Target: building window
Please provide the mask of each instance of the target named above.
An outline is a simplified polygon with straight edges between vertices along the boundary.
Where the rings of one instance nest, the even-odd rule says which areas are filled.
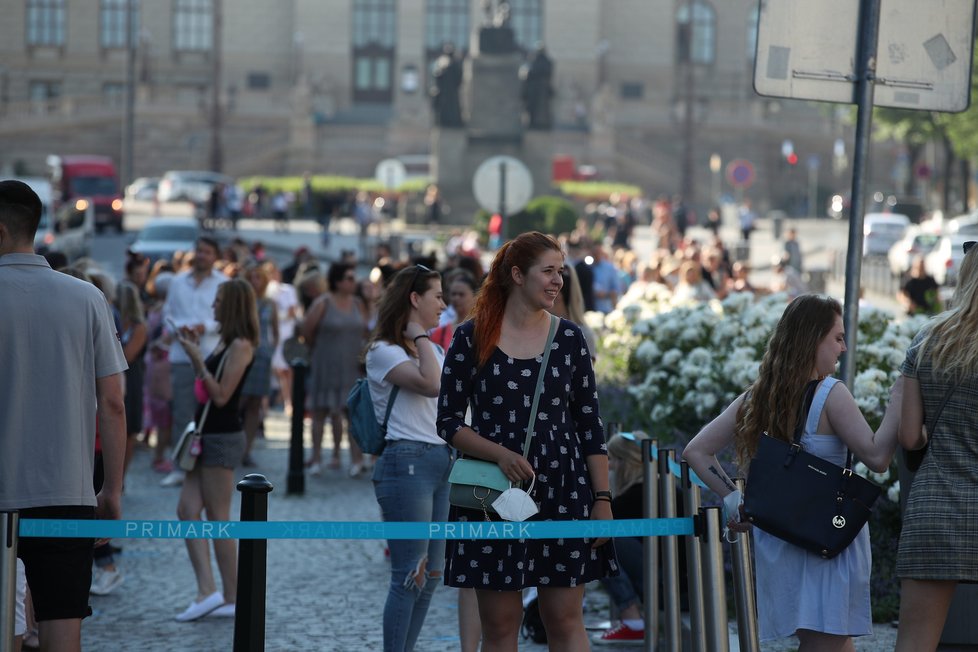
[[[100,39],[102,48],[126,48],[129,44],[126,38],[126,31],[128,20],[128,8],[131,0],[101,0],[100,15]],[[139,5],[138,0],[132,0],[133,21],[132,44],[138,43],[139,25]]]
[[[27,7],[27,44],[34,46],[63,46],[65,41],[65,0],[28,0]]]
[[[511,15],[511,27],[513,28],[516,42],[522,49],[527,51],[535,49],[538,43],[542,42],[543,28],[543,0],[509,0]]]
[[[174,0],[173,37],[173,46],[174,50],[193,51],[208,51],[212,49],[213,37],[213,8],[211,0]]]
[[[714,9],[702,0],[691,0],[680,7],[677,13],[677,58],[680,63],[711,64],[715,61],[716,18]]]
[[[427,57],[430,63],[440,54],[445,43],[452,43],[459,52],[466,50],[470,34],[471,4],[468,0],[427,0],[425,18],[426,22],[425,33],[425,41]]]
[[[747,59],[750,63],[752,67],[755,60],[757,44],[759,24],[760,10],[760,6],[756,6],[751,9],[748,17],[747,36]]]
[[[29,93],[31,112],[37,114],[41,114],[48,113],[56,109],[55,105],[57,100],[61,94],[61,82],[42,80],[33,80],[29,82]]]
[[[629,82],[622,82],[620,89],[620,95],[622,99],[639,100],[643,98],[644,94],[644,88],[641,83]]]
[[[116,82],[108,82],[103,84],[102,89],[102,95],[104,102],[107,106],[120,107],[124,104],[125,94],[126,88],[125,84]]]
[[[247,88],[250,90],[268,90],[271,86],[270,74],[263,72],[249,72],[247,76]]]
[[[393,96],[393,77],[394,49],[396,38],[396,0],[353,0],[353,77],[354,87],[353,100],[359,102],[391,103]]]

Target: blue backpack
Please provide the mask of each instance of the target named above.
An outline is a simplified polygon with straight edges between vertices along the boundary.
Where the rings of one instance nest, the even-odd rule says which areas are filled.
[[[381,454],[385,446],[385,438],[389,419],[399,388],[396,384],[392,388],[383,423],[378,425],[367,378],[359,378],[354,384],[349,393],[347,400],[351,434],[364,453],[374,455]]]

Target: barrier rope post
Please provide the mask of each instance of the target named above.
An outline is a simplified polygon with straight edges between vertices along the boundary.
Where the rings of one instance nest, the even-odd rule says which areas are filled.
[[[677,536],[665,536],[662,543],[663,606],[665,649],[671,652],[680,652],[682,635],[681,628],[678,545]],[[661,518],[673,518],[677,516],[675,476],[671,472],[670,463],[674,462],[675,450],[658,450],[659,491],[661,499]]]
[[[695,536],[687,536],[685,540],[687,568],[691,652],[707,652],[705,633],[704,599],[702,588],[703,577],[702,562],[699,550],[699,544]],[[699,514],[701,505],[701,489],[692,479],[691,471],[687,462],[681,461],[681,484],[683,491],[685,513],[686,517]]]
[[[19,522],[19,515],[17,511],[0,511],[0,633],[0,652],[12,652],[14,648],[14,620],[16,596],[16,577]]]
[[[701,527],[700,535],[703,557],[703,590],[704,594],[707,647],[711,652],[729,652],[729,639],[726,608],[726,595],[722,544],[721,511],[719,506],[711,506],[700,511]]]
[[[751,541],[749,533],[740,533],[731,544],[733,585],[738,627],[739,648],[743,652],[759,652],[760,648],[754,587],[754,576],[751,555]],[[741,477],[735,480],[738,491],[744,492],[745,482]]]
[[[305,485],[304,464],[303,459],[304,455],[303,444],[306,389],[306,377],[309,366],[307,362],[299,357],[290,362],[293,373],[291,429],[291,435],[289,453],[289,466],[286,491],[287,495],[304,494]]]
[[[645,633],[644,648],[647,652],[654,652],[658,633],[658,583],[657,579],[658,561],[658,545],[656,536],[643,537],[643,556],[646,562],[643,566],[644,572],[643,584]],[[642,441],[643,477],[643,518],[653,519],[658,517],[658,494],[657,467],[653,464],[654,456],[653,450],[657,450],[657,440],[647,439]]]
[[[264,650],[267,560],[267,539],[242,539],[239,545],[238,578],[233,645],[234,652],[260,652]],[[240,521],[268,521],[268,495],[274,487],[262,474],[247,474],[237,485],[237,490],[242,493],[240,516]]]

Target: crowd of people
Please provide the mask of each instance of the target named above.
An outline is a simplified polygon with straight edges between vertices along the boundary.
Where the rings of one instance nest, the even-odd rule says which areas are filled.
[[[449,472],[458,457],[489,461],[529,497],[541,520],[602,520],[639,516],[641,433],[619,433],[606,440],[594,372],[595,334],[583,323],[585,311],[611,312],[628,295],[658,284],[678,302],[709,300],[733,291],[756,291],[718,238],[703,246],[678,226],[674,202],[650,207],[659,245],[650,263],[640,263],[628,247],[628,204],[604,211],[606,222],[585,221],[560,239],[531,231],[501,245],[486,271],[480,258],[460,254],[403,261],[382,254],[368,269],[351,252],[325,265],[304,248],[281,270],[258,245],[235,240],[225,247],[206,235],[188,252],[154,263],[130,253],[118,282],[84,261],[70,266],[32,254],[39,202],[24,184],[0,181],[0,323],[13,337],[0,341],[0,361],[9,372],[0,382],[0,433],[30,432],[48,442],[39,449],[8,436],[0,465],[0,508],[18,508],[29,518],[119,518],[123,475],[136,445],[154,442],[153,465],[167,486],[181,485],[176,514],[182,520],[228,520],[234,468],[263,463],[255,445],[268,409],[303,410],[312,420],[308,473],[370,477],[384,521],[479,521],[500,516],[449,502]],[[792,298],[769,343],[756,381],[685,447],[684,457],[727,506],[727,526],[745,532],[735,487],[715,455],[731,445],[743,470],[749,467],[761,430],[787,440],[802,415],[804,448],[838,464],[849,449],[872,470],[887,469],[898,445],[929,448],[910,494],[898,564],[903,596],[898,650],[935,649],[956,582],[978,580],[973,492],[977,446],[970,399],[978,390],[978,353],[973,336],[978,290],[978,252],[966,254],[951,306],[924,330],[908,351],[885,418],[875,433],[863,419],[848,388],[830,378],[845,347],[840,305],[833,299],[786,287]],[[600,539],[502,541],[389,540],[390,583],[382,614],[384,650],[411,650],[420,636],[433,594],[442,583],[458,589],[462,650],[516,650],[524,614],[521,589],[535,588],[550,650],[589,650],[582,612],[585,584],[601,579],[621,620],[593,640],[600,643],[643,640],[640,542]],[[802,650],[852,650],[852,638],[871,632],[868,530],[838,557],[825,561],[756,528],[758,617],[763,639],[798,636]],[[33,538],[21,550],[25,578],[42,642],[60,640],[74,650],[89,593],[109,593],[123,580],[110,542],[78,539],[68,549]],[[186,541],[197,593],[176,621],[235,616],[236,542],[214,540],[218,587],[207,540]],[[345,401],[354,381],[367,377],[378,423],[385,422],[385,446],[378,456],[366,455],[353,442]],[[73,388],[56,409],[28,410],[27,389],[56,377]],[[191,423],[201,435],[192,469],[174,468],[169,450]],[[291,405],[291,360],[309,360],[306,405]],[[789,232],[779,266],[798,274],[802,266],[795,234]],[[35,468],[56,469],[75,489],[65,492],[42,483]],[[66,347],[86,352],[67,371],[64,364]],[[329,423],[332,444],[327,462],[321,450]],[[930,416],[941,402],[948,404],[941,421]],[[816,397],[808,413],[802,400],[808,389]],[[50,574],[56,558],[72,570]],[[92,477],[91,490],[78,491],[82,477]],[[27,617],[18,618],[17,635],[27,632]],[[59,296],[54,307],[33,296]]]

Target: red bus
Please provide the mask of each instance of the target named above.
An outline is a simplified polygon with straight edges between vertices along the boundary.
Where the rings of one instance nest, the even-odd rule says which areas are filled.
[[[87,155],[71,155],[59,156],[53,155],[48,157],[47,162],[51,170],[51,178],[55,191],[56,201],[60,204],[79,198],[89,198],[94,202],[96,231],[100,232],[107,226],[114,228],[119,233],[123,232],[123,206],[122,195],[115,166],[111,158],[103,156]]]

